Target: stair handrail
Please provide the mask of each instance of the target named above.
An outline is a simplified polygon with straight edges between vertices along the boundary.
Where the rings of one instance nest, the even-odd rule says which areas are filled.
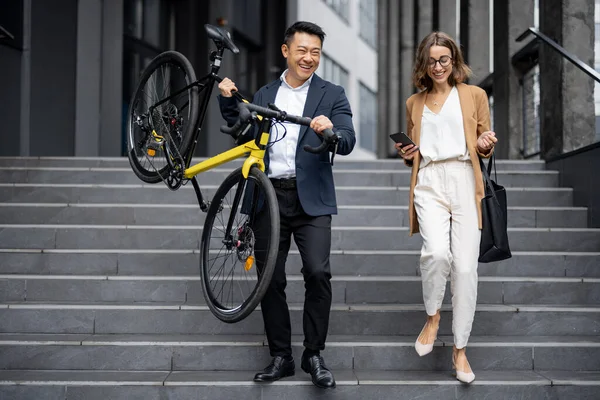
[[[561,55],[568,60],[585,73],[596,81],[600,83],[600,74],[591,67],[585,63],[579,58],[575,55],[569,52],[549,37],[541,32],[536,27],[530,27],[519,36],[515,41],[520,42],[530,35],[532,34],[542,41],[547,44]]]
[[[14,35],[12,34],[8,31],[1,25],[0,26],[0,39],[2,39],[6,37],[11,38],[9,39],[14,40]]]

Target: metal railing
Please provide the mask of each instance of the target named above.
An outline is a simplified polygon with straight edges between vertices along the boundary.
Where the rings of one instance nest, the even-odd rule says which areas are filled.
[[[14,40],[14,35],[12,34],[8,31],[1,25],[0,26],[0,39],[8,38],[12,40]]]
[[[519,43],[529,36],[534,35],[537,39],[530,42],[513,56],[513,65],[519,69],[523,74],[520,80],[521,87],[523,120],[522,155],[525,158],[541,157],[541,128],[540,118],[542,105],[540,103],[540,84],[539,51],[540,45],[547,45],[565,59],[596,82],[600,83],[600,74],[575,55],[568,51],[536,28],[530,27],[516,39]],[[596,141],[599,138],[596,133]]]
[[[544,34],[540,32],[537,28],[530,27],[515,40],[518,42],[523,41],[527,37],[532,34],[534,35],[552,48],[572,63],[578,68],[598,82],[600,82],[600,74],[576,56],[565,49],[553,40]]]

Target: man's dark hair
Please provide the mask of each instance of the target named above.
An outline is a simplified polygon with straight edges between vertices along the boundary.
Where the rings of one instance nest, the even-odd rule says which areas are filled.
[[[284,43],[289,46],[296,32],[303,32],[308,34],[315,35],[319,37],[321,41],[322,46],[326,35],[322,28],[314,23],[303,21],[299,21],[288,27],[285,33],[284,39]]]

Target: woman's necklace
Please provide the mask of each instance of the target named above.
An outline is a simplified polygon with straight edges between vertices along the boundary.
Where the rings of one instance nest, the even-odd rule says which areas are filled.
[[[440,105],[439,103],[433,95],[431,97],[432,102],[434,106],[439,107]],[[449,94],[449,91],[448,94],[442,94],[442,98],[447,98]]]

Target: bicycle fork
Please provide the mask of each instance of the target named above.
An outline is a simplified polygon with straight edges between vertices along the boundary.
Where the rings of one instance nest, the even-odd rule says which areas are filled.
[[[237,213],[238,207],[241,207],[240,212],[243,212],[245,200],[243,195],[248,186],[248,179],[242,175],[239,182],[231,209],[226,228],[223,243],[229,251],[236,248],[239,260],[245,262],[245,270],[249,271],[254,264],[255,259],[253,252],[256,240],[255,234],[252,227],[254,226],[256,213],[258,210],[259,192],[256,187],[252,187],[252,201],[248,216],[248,220],[241,226],[237,227],[236,236],[233,231],[235,219]]]

